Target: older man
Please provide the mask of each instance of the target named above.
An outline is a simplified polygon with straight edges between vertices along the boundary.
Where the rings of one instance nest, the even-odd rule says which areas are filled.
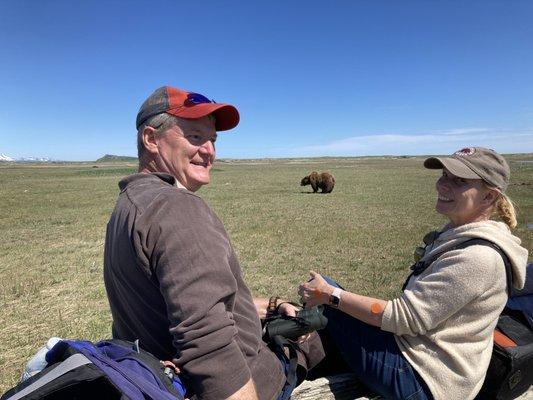
[[[210,182],[210,171],[214,161],[217,132],[234,128],[239,123],[239,114],[235,106],[216,103],[199,94],[170,87],[158,88],[143,104],[137,116],[139,173],[126,177],[119,183],[120,194],[107,228],[104,262],[104,277],[113,318],[113,337],[140,341],[140,346],[163,360],[173,359],[180,368],[187,385],[201,399],[267,399],[286,398],[291,394],[285,375],[286,364],[262,342],[259,315],[267,309],[268,300],[261,299],[254,301],[242,277],[241,269],[222,223],[202,199],[195,194],[200,187]],[[295,308],[283,303],[280,312],[294,315]]]

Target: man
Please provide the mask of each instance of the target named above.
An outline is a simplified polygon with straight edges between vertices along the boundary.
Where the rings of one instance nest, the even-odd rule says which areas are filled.
[[[140,346],[163,360],[173,360],[180,369],[187,386],[201,399],[267,399],[288,398],[292,389],[285,382],[286,361],[269,350],[262,341],[259,313],[264,314],[269,300],[254,300],[242,278],[241,269],[222,223],[202,199],[194,194],[200,187],[210,182],[210,171],[214,161],[217,132],[234,128],[239,122],[238,110],[230,104],[218,104],[201,95],[170,87],[163,87],[156,90],[142,105],[137,116],[139,173],[124,178],[119,184],[121,192],[107,228],[104,262],[104,278],[113,318],[113,336],[125,340],[139,340]],[[295,315],[295,308],[288,303],[278,307],[281,313]],[[277,305],[274,298],[271,309]]]

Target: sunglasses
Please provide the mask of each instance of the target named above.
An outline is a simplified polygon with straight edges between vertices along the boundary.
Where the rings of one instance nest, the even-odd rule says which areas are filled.
[[[204,96],[200,94],[196,93],[189,93],[186,100],[184,101],[184,105],[188,107],[200,104],[209,103],[217,103],[213,100],[211,100]]]

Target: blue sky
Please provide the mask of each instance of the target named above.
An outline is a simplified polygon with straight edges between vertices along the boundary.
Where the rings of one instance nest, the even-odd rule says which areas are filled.
[[[329,1],[300,0],[259,2],[247,1],[38,1],[0,1],[0,152],[12,157],[38,156],[64,160],[93,160],[105,154],[136,155],[134,121],[140,104],[155,88],[167,84],[201,93],[220,102],[236,104],[241,114],[241,125],[227,133],[221,133],[217,142],[218,157],[227,158],[447,154],[467,145],[483,145],[504,153],[533,152],[533,1]]]

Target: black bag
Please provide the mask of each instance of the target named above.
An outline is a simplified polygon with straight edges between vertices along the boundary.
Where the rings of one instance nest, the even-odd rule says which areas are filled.
[[[476,400],[487,399],[493,399],[502,400],[513,399],[527,391],[533,383],[533,329],[532,318],[533,312],[532,308],[533,302],[533,264],[529,264],[526,271],[526,284],[523,290],[511,290],[512,294],[498,321],[495,332],[493,353],[484,384]]]
[[[513,399],[524,393],[533,383],[533,332],[523,317],[513,310],[506,308],[502,313],[497,324],[496,333],[503,335],[504,339],[509,339],[517,345],[501,343],[496,334],[491,360],[483,386],[476,399],[495,399],[502,400]]]

